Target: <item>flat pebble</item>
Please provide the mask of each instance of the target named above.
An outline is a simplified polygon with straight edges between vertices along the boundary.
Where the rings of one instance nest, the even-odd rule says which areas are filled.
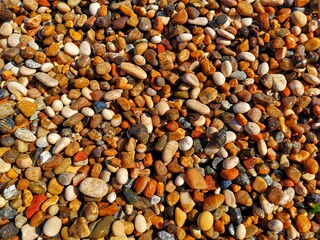
[[[99,198],[104,196],[107,194],[108,188],[107,184],[102,180],[97,178],[95,178],[89,177],[91,178],[86,178],[86,179],[82,181],[79,187],[79,191],[85,195],[96,198]]]

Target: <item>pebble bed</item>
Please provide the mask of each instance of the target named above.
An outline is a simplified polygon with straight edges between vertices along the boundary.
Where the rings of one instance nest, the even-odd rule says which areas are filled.
[[[119,1],[93,0],[0,0],[0,239],[87,239],[130,240],[255,239],[259,240],[294,239],[320,239],[320,176],[319,172],[320,106],[320,8],[318,0],[132,0]]]

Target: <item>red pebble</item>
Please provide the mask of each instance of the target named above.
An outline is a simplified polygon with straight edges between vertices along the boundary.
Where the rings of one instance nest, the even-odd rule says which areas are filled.
[[[83,161],[87,159],[88,159],[88,157],[86,153],[82,152],[79,152],[75,154],[74,159],[73,157],[74,162],[78,162]]]
[[[26,208],[25,212],[25,216],[29,219],[38,211],[40,210],[40,207],[43,202],[47,200],[47,196],[46,198],[45,194],[39,194],[41,195],[36,195],[34,196],[32,201],[29,207]]]

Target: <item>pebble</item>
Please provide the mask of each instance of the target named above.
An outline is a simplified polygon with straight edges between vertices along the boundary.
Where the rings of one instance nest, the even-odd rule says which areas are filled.
[[[48,74],[39,72],[35,74],[36,79],[45,85],[46,86],[50,87],[54,87],[58,85],[58,81],[55,79],[49,76]]]
[[[233,107],[233,111],[236,113],[244,113],[248,112],[251,108],[249,104],[245,102],[240,102],[236,104]]]
[[[134,222],[134,226],[137,232],[138,231],[140,233],[144,233],[147,229],[147,223],[145,217],[142,215],[137,215],[135,218]]]
[[[10,23],[6,22],[5,22],[1,25],[0,30],[0,35],[5,36],[3,37],[7,37],[11,35],[13,31],[13,29]]]
[[[240,58],[244,60],[249,62],[253,62],[255,61],[255,57],[252,53],[248,52],[241,52],[239,55]]]
[[[192,148],[193,143],[193,139],[189,136],[187,136],[185,137],[179,141],[179,145],[178,146],[181,151],[187,151]]]
[[[302,27],[306,25],[307,23],[307,19],[306,15],[302,12],[298,11],[294,11],[291,15],[291,20],[295,26]]]
[[[208,187],[208,186],[205,180],[199,171],[195,169],[188,169],[185,174],[185,179],[187,184],[193,189],[207,189]]]
[[[204,104],[203,104],[200,102],[196,100],[190,99],[186,101],[186,106],[192,110],[201,114],[204,114],[205,115],[210,113],[210,108]]]
[[[121,70],[122,70],[127,73],[139,79],[143,80],[147,78],[147,75],[145,71],[139,67],[131,63],[123,62],[120,66]]]
[[[64,47],[64,51],[71,56],[77,56],[80,52],[79,48],[74,43],[70,42],[69,42],[65,44]]]
[[[219,86],[223,85],[225,83],[225,79],[226,80],[224,75],[220,72],[215,72],[213,75],[213,79],[216,85],[217,84]]]
[[[98,178],[94,178],[90,177],[85,179],[80,183],[79,190],[79,191],[85,195],[90,196],[88,197],[98,198],[102,197],[106,195],[108,191],[108,187],[106,183],[102,180]]]
[[[43,232],[46,236],[50,237],[54,237],[55,236],[59,233],[62,226],[62,224],[61,219],[56,216],[52,216],[54,217],[51,217],[47,220],[46,221],[43,226]]]
[[[211,228],[212,228],[214,220],[213,215],[208,211],[204,211],[200,213],[197,219],[197,224],[199,228],[203,231],[207,231]]]

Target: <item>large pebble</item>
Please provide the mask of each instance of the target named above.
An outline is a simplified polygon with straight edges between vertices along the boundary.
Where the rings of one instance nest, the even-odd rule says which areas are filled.
[[[15,130],[14,135],[16,137],[21,140],[25,142],[32,142],[36,140],[36,136],[29,130],[25,128],[19,128]]]
[[[106,183],[103,180],[96,178],[89,177],[89,178],[84,179],[80,184],[79,188],[80,192],[87,196],[96,198],[100,198],[106,195],[108,191],[108,187]]]
[[[245,102],[240,102],[236,104],[233,107],[233,111],[236,113],[244,113],[248,112],[251,108],[249,104]]]
[[[144,233],[147,229],[147,224],[146,220],[144,216],[139,214],[139,215],[136,216],[134,222],[134,226],[136,230],[137,231],[141,233]]]
[[[70,42],[69,42],[65,44],[64,47],[64,51],[71,56],[76,56],[78,55],[80,51],[78,47],[74,43]]]
[[[204,104],[198,101],[193,99],[190,99],[186,101],[186,106],[192,110],[201,114],[205,115],[210,113],[210,108]]]
[[[143,80],[147,78],[147,74],[143,69],[138,66],[135,65],[131,63],[125,62],[124,62],[120,64],[121,71],[122,70],[127,73],[139,79]]]
[[[11,35],[13,30],[13,29],[10,23],[6,22],[5,22],[1,25],[0,30],[0,35],[5,36],[3,37],[7,37]]]
[[[182,81],[188,84],[193,87],[198,87],[199,85],[199,81],[196,75],[195,75],[191,73],[186,73],[188,74],[185,74],[181,77]]]
[[[271,76],[273,80],[273,90],[276,91],[282,91],[286,88],[287,84],[287,82],[284,75],[280,74],[271,74]]]
[[[204,211],[200,213],[197,219],[197,224],[199,228],[203,231],[208,231],[213,225],[214,219],[212,214],[208,211]]]
[[[208,185],[204,178],[201,174],[197,169],[192,168],[187,170],[185,175],[185,179],[188,185],[193,189],[207,189],[208,187]]]
[[[43,232],[46,236],[51,237],[52,237],[56,236],[59,232],[61,228],[62,224],[62,223],[61,219],[56,216],[53,216],[47,220],[43,226]]]
[[[36,79],[45,85],[45,86],[50,87],[54,87],[58,85],[59,83],[58,81],[47,74],[45,73],[40,73],[40,72],[35,74]]]
[[[252,53],[248,52],[241,52],[239,56],[240,58],[244,60],[249,62],[253,62],[255,61],[255,57]]]
[[[220,86],[224,84],[226,79],[224,74],[220,72],[215,72],[212,77],[216,85]]]
[[[179,147],[179,146],[178,142],[174,141],[169,141],[166,145],[162,152],[162,158],[165,164],[169,164],[172,160],[174,155],[178,149]]]

